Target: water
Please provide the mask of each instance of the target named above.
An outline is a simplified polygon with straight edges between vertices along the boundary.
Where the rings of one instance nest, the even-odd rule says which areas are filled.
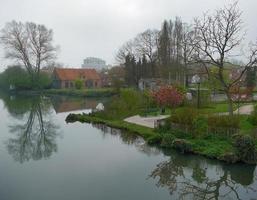
[[[65,119],[69,112],[89,112],[97,103],[105,100],[90,99],[31,97],[17,97],[0,94],[0,103],[1,118],[0,123],[0,200],[46,200],[72,200],[83,199],[98,200],[107,199],[114,200],[145,199],[149,200],[166,199],[257,199],[257,179],[255,166],[241,164],[233,165],[228,165],[218,161],[206,159],[199,156],[179,154],[173,151],[162,150],[146,145],[142,139],[126,132],[100,125],[83,124],[79,123],[66,124]]]

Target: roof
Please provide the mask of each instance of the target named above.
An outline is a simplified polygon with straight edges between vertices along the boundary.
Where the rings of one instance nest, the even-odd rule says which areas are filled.
[[[54,72],[58,77],[61,80],[74,80],[80,78],[94,80],[100,80],[100,76],[99,75],[95,69],[90,69],[72,68],[55,68]]]

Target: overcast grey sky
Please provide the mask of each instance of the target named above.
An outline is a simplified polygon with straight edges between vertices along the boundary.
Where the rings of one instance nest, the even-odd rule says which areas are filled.
[[[148,28],[153,28],[160,29],[161,24],[164,19],[171,19],[177,16],[181,16],[183,21],[187,22],[191,22],[194,17],[201,15],[203,11],[211,10],[222,6],[226,3],[231,2],[230,0],[0,0],[0,28],[3,28],[6,22],[13,20],[22,21],[22,22],[31,21],[42,24],[45,24],[48,28],[52,28],[54,32],[54,40],[56,44],[60,45],[60,51],[58,57],[59,61],[71,67],[80,67],[84,58],[90,56],[101,57],[111,64],[115,62],[114,57],[117,50],[123,43]],[[247,39],[254,40],[257,38],[257,0],[240,0],[239,5],[243,13],[243,18],[248,31]],[[0,71],[6,63],[1,45],[0,48]]]

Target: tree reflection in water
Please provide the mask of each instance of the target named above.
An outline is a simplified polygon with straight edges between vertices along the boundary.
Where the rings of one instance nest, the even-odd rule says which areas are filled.
[[[157,187],[167,187],[169,190],[171,195],[177,199],[245,199],[245,195],[240,195],[239,191],[245,194],[249,193],[257,193],[256,189],[252,186],[255,170],[255,166],[245,165],[246,166],[234,165],[226,165],[212,164],[215,161],[210,161],[201,157],[195,156],[189,156],[179,155],[173,152],[168,161],[161,162],[152,172],[149,177],[156,179],[158,178]],[[244,192],[240,191],[243,189],[238,190],[239,185],[244,187]]]
[[[101,124],[93,124],[93,128],[94,127],[101,130],[103,134],[103,137],[105,137],[109,135],[113,135],[117,137],[118,136],[121,141],[125,144],[130,145],[134,145],[139,151],[144,153],[148,155],[159,155],[161,152],[158,148],[152,147],[146,144],[144,140],[144,139],[134,134],[132,134],[126,131],[122,131],[122,130],[109,127],[107,125]]]
[[[8,151],[13,157],[17,161],[21,163],[31,160],[38,160],[50,157],[53,152],[57,152],[57,145],[55,140],[58,134],[57,131],[59,127],[54,124],[51,120],[50,112],[50,108],[51,104],[46,99],[42,99],[42,97],[35,97],[31,98],[27,98],[27,101],[30,101],[27,108],[26,112],[22,113],[22,119],[19,113],[18,119],[23,122],[21,123],[10,126],[10,132],[15,134],[15,138],[10,138],[6,143]],[[12,103],[8,102],[4,102],[6,106],[15,105],[19,105],[19,98],[16,98]],[[12,108],[8,108],[9,111],[14,109]],[[11,113],[12,116],[15,116],[15,113]]]

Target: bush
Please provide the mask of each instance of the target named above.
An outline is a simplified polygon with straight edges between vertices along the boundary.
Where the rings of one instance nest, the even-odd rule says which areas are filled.
[[[141,111],[147,109],[148,105],[147,101],[142,93],[135,90],[129,89],[125,89],[127,90],[121,90],[120,94],[118,96],[114,96],[105,106],[105,111],[101,113],[101,116],[97,116],[105,119],[112,120],[123,119],[130,116],[137,114]]]
[[[159,144],[161,143],[162,139],[161,135],[157,134],[153,136],[152,136],[147,139],[147,143],[150,145],[154,145]]]
[[[173,142],[173,147],[182,153],[191,152],[192,152],[192,144],[189,142],[183,139],[175,139]]]
[[[222,115],[213,115],[208,117],[208,126],[211,127],[225,127],[232,128],[230,127],[236,128],[240,128],[240,117],[236,115],[232,116]]]
[[[172,147],[173,143],[176,138],[174,135],[170,134],[163,134],[161,144],[162,147],[166,147],[167,148]]]
[[[184,125],[188,128],[191,129],[193,126],[193,122],[198,116],[198,111],[196,109],[192,108],[181,108],[183,109],[179,109],[174,112],[171,117],[171,122],[182,125]]]
[[[47,89],[51,88],[52,80],[49,74],[45,73],[44,74],[43,72],[39,74],[38,83],[39,88]]]
[[[228,134],[229,136],[235,134],[239,131],[240,127],[240,117],[236,115],[232,116],[222,115],[211,115],[213,116],[208,116],[208,131],[211,133],[224,134]]]
[[[252,137],[248,135],[238,135],[240,134],[236,135],[235,134],[234,139],[235,139],[233,145],[236,151],[236,153],[240,160],[247,163],[252,164],[256,164],[257,160],[257,152],[254,141]]]
[[[208,122],[206,117],[202,116],[200,116],[196,117],[193,121],[193,131],[194,135],[198,137],[203,135],[207,133],[208,131]]]
[[[170,132],[171,128],[170,118],[166,118],[165,120],[164,118],[164,123],[158,125],[158,128],[157,128],[159,132],[164,133]]]
[[[83,87],[83,81],[80,79],[76,79],[74,83],[75,83],[75,88],[78,89],[82,89]]]

